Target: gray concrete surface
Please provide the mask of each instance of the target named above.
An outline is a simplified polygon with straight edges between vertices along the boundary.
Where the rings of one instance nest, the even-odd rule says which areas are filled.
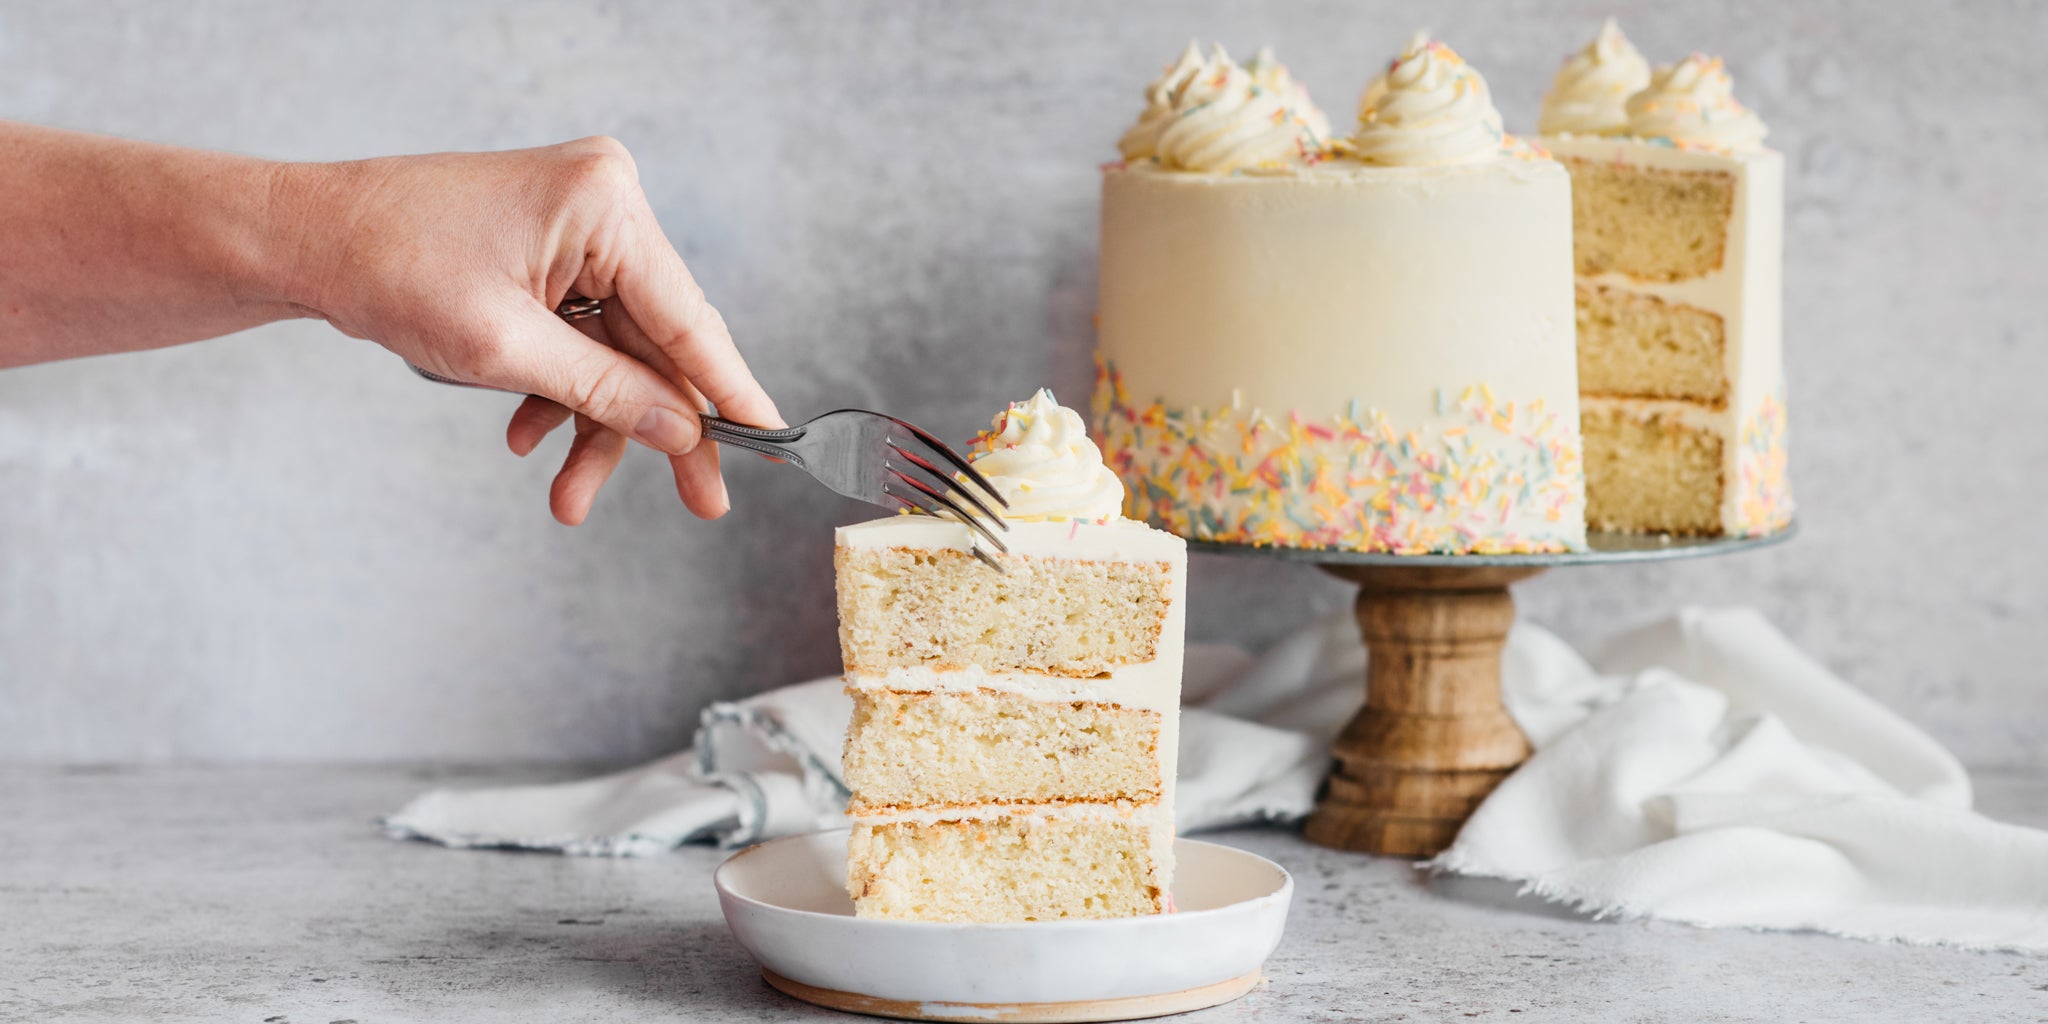
[[[660,1021],[853,1020],[795,1003],[768,989],[722,923],[709,875],[724,854],[704,846],[649,860],[570,859],[552,855],[452,850],[384,839],[370,821],[428,785],[557,778],[563,770],[425,770],[390,767],[161,768],[131,770],[0,768],[0,992],[0,1021],[69,1024],[148,1020],[279,1024]],[[1238,830],[1211,837],[1278,860],[1298,885],[1284,940],[1267,967],[1269,984],[1235,1003],[1178,1019],[1192,1022],[1371,1021],[1970,1021],[1976,1024],[2048,1020],[2048,960],[1868,944],[1814,935],[1711,931],[1655,923],[1590,921],[1487,885],[1431,883],[1402,861],[1322,850],[1280,830]],[[2048,826],[2048,773],[1980,775],[1981,807],[1990,814]]]
[[[1611,12],[1654,58],[1718,50],[1791,161],[1787,293],[1795,478],[1806,533],[1788,548],[1709,564],[1555,573],[1523,588],[1526,611],[1578,638],[1688,602],[1754,602],[1823,659],[1976,763],[2047,766],[2047,559],[2035,518],[2048,499],[2048,438],[2035,407],[2048,364],[2040,238],[2048,234],[2039,66],[2048,9],[2033,4],[1677,3],[1534,0],[1452,6],[1407,2],[744,3],[217,3],[0,4],[0,116],[295,159],[528,145],[607,131],[633,147],[657,210],[785,411],[800,416],[847,404],[886,407],[963,438],[1004,402],[1046,382],[1077,403],[1085,390],[1093,297],[1095,177],[1153,70],[1193,34],[1245,51],[1270,40],[1341,123],[1366,79],[1417,25],[1431,25],[1487,73],[1511,127],[1528,128],[1551,70]],[[683,743],[702,704],[833,670],[828,530],[864,512],[747,459],[732,472],[738,514],[715,525],[688,520],[653,457],[631,457],[586,527],[564,530],[547,518],[544,491],[561,443],[522,463],[499,440],[511,400],[421,385],[376,347],[300,322],[181,350],[0,373],[0,760],[609,759],[655,754]],[[1308,570],[1210,558],[1195,567],[1194,635],[1258,644],[1345,594]]]

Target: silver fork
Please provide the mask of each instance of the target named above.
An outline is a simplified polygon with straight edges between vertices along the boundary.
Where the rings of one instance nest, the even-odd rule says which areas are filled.
[[[862,410],[846,409],[827,413],[798,426],[776,429],[740,424],[708,413],[700,415],[706,437],[778,459],[804,470],[837,493],[888,508],[902,507],[924,515],[947,514],[970,527],[1000,553],[1008,550],[996,531],[1008,531],[1007,522],[976,489],[998,506],[1009,508],[1001,493],[965,459],[927,431],[898,418]],[[555,309],[559,317],[573,321],[602,313],[602,301],[572,296]],[[499,391],[504,389],[451,379],[407,363],[416,374],[435,383]],[[1003,566],[973,543],[969,552],[999,573]]]
[[[840,494],[889,508],[891,500],[915,512],[931,515],[946,513],[966,524],[1000,553],[1009,550],[995,531],[1009,528],[990,504],[932,459],[943,461],[1005,509],[1008,502],[970,463],[927,432],[901,419],[864,410],[846,409],[827,413],[800,425],[782,429],[758,428],[704,414],[705,433],[719,441],[789,462]],[[1003,567],[975,545],[969,552],[1000,573]]]

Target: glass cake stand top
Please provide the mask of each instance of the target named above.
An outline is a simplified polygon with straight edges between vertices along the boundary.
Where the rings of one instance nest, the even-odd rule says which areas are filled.
[[[1190,552],[1268,558],[1321,565],[1460,568],[1519,567],[1541,568],[1676,560],[1730,554],[1779,544],[1795,535],[1798,527],[1795,522],[1772,534],[1748,537],[1695,537],[1589,532],[1587,550],[1575,552],[1509,554],[1406,554],[1261,546],[1189,540]]]

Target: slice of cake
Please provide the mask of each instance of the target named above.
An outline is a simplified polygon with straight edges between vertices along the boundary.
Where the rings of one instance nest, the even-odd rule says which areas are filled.
[[[1642,88],[1624,95],[1626,84],[1646,78],[1644,60],[1609,21],[1594,42],[1566,63],[1544,104],[1542,143],[1564,163],[1572,178],[1579,374],[1587,483],[1587,519],[1595,529],[1704,535],[1756,535],[1781,529],[1791,521],[1793,505],[1787,481],[1785,394],[1781,349],[1781,281],[1784,159],[1761,145],[1766,131],[1757,116],[1737,103],[1720,60],[1698,55],[1656,71]]]
[[[970,457],[1011,505],[1000,574],[971,556],[974,532],[956,520],[904,515],[841,528],[835,554],[842,656],[854,710],[843,757],[853,828],[848,850],[848,886],[859,916],[958,921],[1019,921],[1147,915],[1167,910],[1173,869],[1173,796],[1184,625],[1185,543],[1120,516],[1124,490],[1086,434],[1079,416],[1044,392],[999,414]]]
[[[1572,301],[1571,185],[1561,166],[1503,134],[1484,79],[1447,47],[1419,36],[1368,90],[1355,134],[1333,143],[1322,114],[1268,53],[1242,68],[1219,49],[1205,58],[1192,48],[1146,89],[1146,109],[1118,144],[1124,160],[1103,169],[1096,422],[1105,453],[1130,490],[1132,515],[1193,540],[1405,553],[1530,552],[1583,548],[1585,533]]]

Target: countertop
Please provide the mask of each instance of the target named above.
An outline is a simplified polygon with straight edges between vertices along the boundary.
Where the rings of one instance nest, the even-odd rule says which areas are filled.
[[[457,851],[385,838],[372,821],[426,787],[570,777],[574,769],[225,767],[112,769],[0,768],[0,1020],[45,1024],[166,1020],[282,1024],[653,1021],[857,1020],[794,1002],[767,988],[721,921],[709,875],[726,854],[703,846],[648,860],[602,860],[507,852]],[[1269,983],[1237,1002],[1177,1019],[1192,1021],[1563,1021],[1886,1020],[2048,1021],[2048,959],[1859,943],[1813,935],[1710,931],[1660,923],[1595,921],[1514,897],[1505,887],[1427,879],[1407,862],[1322,850],[1281,829],[1247,829],[1209,836],[1277,860],[1295,875],[1298,887],[1285,939],[1267,968]],[[1979,807],[2005,820],[2048,826],[2048,777],[1979,774]]]

